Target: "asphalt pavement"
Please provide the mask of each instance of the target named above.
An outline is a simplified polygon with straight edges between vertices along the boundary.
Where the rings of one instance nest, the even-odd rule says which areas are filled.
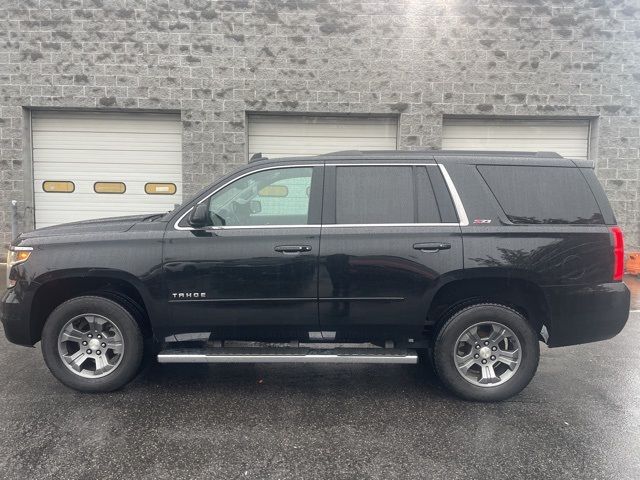
[[[123,390],[109,394],[79,394],[58,383],[45,368],[39,348],[31,349],[12,345],[0,334],[0,478],[67,479],[100,478],[170,479],[221,478],[285,479],[538,478],[638,479],[640,470],[640,313],[633,313],[623,333],[610,341],[558,349],[543,348],[539,372],[525,392],[499,405],[462,402],[446,392],[428,367],[397,365],[161,365],[150,361],[136,380]]]

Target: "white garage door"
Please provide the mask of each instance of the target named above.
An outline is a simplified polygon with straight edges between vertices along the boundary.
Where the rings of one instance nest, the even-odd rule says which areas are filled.
[[[589,120],[515,120],[463,119],[444,119],[442,148],[457,150],[498,150],[521,151],[538,151],[555,152],[567,157],[587,160],[589,144]]]
[[[259,152],[270,158],[321,154],[344,150],[395,150],[397,146],[397,118],[321,116],[277,115],[251,115],[249,119],[248,134],[249,156]]]
[[[87,219],[168,211],[182,199],[181,121],[178,114],[54,112],[35,111],[32,115],[32,141],[36,228]]]

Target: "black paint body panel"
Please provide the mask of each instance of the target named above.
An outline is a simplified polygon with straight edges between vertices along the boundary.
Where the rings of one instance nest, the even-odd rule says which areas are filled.
[[[548,287],[544,288],[546,298],[551,310],[550,321],[548,325],[549,335],[548,346],[553,347],[572,345],[608,339],[613,337],[622,331],[628,319],[629,309],[624,307],[630,304],[630,292],[624,283],[620,282],[607,283],[590,285],[572,285]]]
[[[217,331],[222,328],[240,333],[248,327],[260,327],[274,331],[280,328],[305,332],[318,330],[317,296],[318,266],[317,262],[320,240],[320,227],[223,230],[212,233],[168,230],[165,238],[164,267],[169,315],[166,323],[156,325],[162,332]],[[274,248],[279,245],[308,245],[312,249],[308,252],[292,255],[276,252]],[[197,300],[174,299],[174,292],[200,292],[206,293],[206,298]]]
[[[441,227],[323,227],[320,255],[319,308],[321,330],[339,332],[342,340],[365,341],[375,332],[380,336],[395,339],[418,337],[424,326],[430,299],[444,277],[463,268],[462,241],[459,226]],[[415,250],[412,245],[429,242],[450,244],[450,249],[434,252]]]

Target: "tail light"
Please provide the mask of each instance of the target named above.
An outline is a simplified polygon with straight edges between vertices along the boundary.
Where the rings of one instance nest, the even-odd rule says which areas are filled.
[[[624,240],[622,231],[619,226],[610,227],[610,230],[613,242],[613,281],[620,281],[623,279],[624,269]]]

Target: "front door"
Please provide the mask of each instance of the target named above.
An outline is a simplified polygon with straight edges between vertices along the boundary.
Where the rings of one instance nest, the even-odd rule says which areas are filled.
[[[319,165],[266,167],[241,174],[201,202],[209,202],[210,226],[195,229],[188,225],[188,214],[176,227],[170,226],[165,239],[163,267],[166,281],[168,302],[175,331],[192,332],[210,331],[226,338],[247,339],[294,337],[318,329],[317,298],[318,263],[323,167]]]
[[[419,334],[424,327],[430,298],[443,274],[461,269],[463,261],[461,231],[456,211],[440,169],[436,164],[360,164],[326,165],[324,206],[320,258],[319,299],[320,324],[324,335],[329,338],[337,335],[338,340],[362,341],[377,338],[406,340]]]

